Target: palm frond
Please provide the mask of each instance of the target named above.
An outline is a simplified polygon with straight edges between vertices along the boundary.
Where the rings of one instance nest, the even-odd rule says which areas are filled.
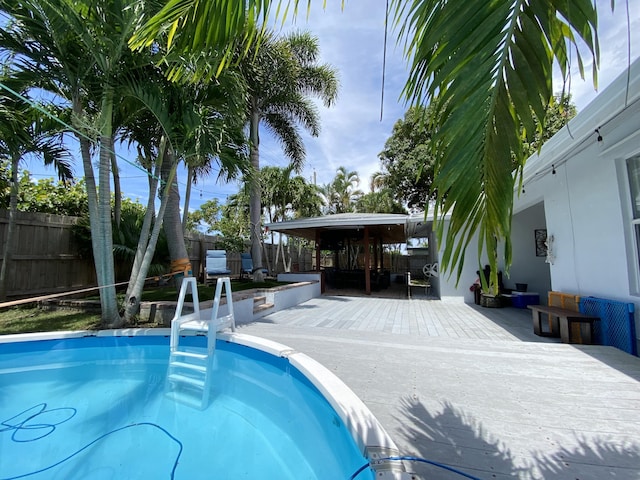
[[[456,264],[460,274],[465,251],[472,238],[478,233],[478,252],[487,251],[493,272],[497,272],[497,244],[504,240],[505,269],[510,265],[510,235],[515,177],[525,164],[522,130],[529,141],[535,136],[535,125],[543,124],[548,104],[552,98],[552,67],[555,59],[563,72],[568,68],[568,49],[575,46],[578,62],[582,66],[581,49],[587,49],[597,62],[596,12],[591,0],[473,0],[462,2],[439,0],[414,1],[410,4],[395,0],[396,20],[402,23],[401,34],[405,39],[406,54],[411,58],[411,73],[404,90],[405,98],[414,103],[430,103],[437,113],[432,145],[437,164],[433,186],[437,193],[436,217],[439,241],[444,243],[443,267],[452,270]],[[444,215],[451,215],[445,230]]]

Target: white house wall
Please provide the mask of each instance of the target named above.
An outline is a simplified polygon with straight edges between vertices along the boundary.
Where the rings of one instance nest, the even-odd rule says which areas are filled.
[[[524,283],[528,285],[528,291],[539,293],[541,302],[546,304],[546,294],[551,288],[550,265],[545,263],[546,257],[536,256],[535,230],[546,229],[546,222],[544,204],[541,202],[537,204],[527,208],[514,215],[512,223],[512,262],[509,276],[503,275],[503,282],[506,288],[515,289],[517,283]]]
[[[634,238],[630,229],[629,198],[625,160],[640,153],[640,62],[636,62],[631,69],[630,97],[626,91],[626,74],[617,80],[583,111],[555,136],[545,144],[539,157],[531,158],[525,170],[525,193],[515,199],[516,216],[532,205],[543,202],[548,235],[554,237],[552,253],[556,259],[550,269],[552,290],[587,296],[593,296],[636,303],[636,312],[640,307],[640,297],[635,280],[639,270]]]

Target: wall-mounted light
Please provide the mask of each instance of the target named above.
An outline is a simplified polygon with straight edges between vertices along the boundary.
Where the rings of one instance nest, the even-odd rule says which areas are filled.
[[[596,127],[595,132],[597,135],[597,140],[598,142],[602,142],[603,140],[603,138],[601,134],[600,133],[598,127],[597,129]]]

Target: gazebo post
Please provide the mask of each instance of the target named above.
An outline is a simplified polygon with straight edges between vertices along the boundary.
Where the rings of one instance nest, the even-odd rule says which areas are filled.
[[[316,229],[315,236],[316,258],[315,266],[315,270],[320,273],[321,260],[320,235],[320,231]]]
[[[369,234],[369,230],[368,226],[364,226],[364,249],[365,277],[365,293],[369,296],[371,293],[370,265],[370,253]]]
[[[373,249],[374,255],[374,261],[373,266],[374,270],[378,270],[379,265],[378,248],[378,240],[379,242],[378,236],[374,237]]]

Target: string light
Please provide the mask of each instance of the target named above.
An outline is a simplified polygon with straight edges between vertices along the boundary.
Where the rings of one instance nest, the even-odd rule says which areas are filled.
[[[596,127],[595,132],[597,135],[597,141],[599,142],[603,141],[603,138],[601,134],[600,133],[599,128],[597,128]]]

